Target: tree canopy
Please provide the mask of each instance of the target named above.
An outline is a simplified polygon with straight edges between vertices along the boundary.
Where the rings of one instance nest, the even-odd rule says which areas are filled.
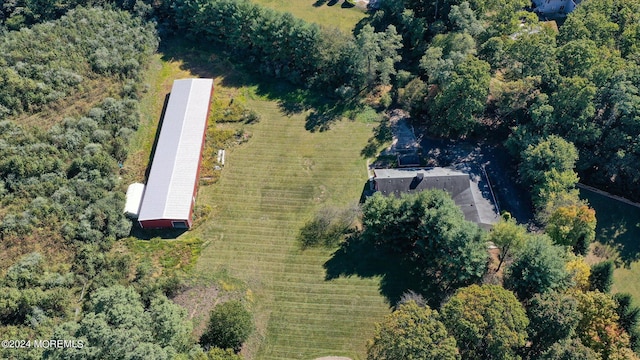
[[[448,194],[440,190],[428,190],[414,194],[397,197],[387,197],[377,194],[367,199],[363,206],[363,230],[360,236],[366,243],[396,252],[413,264],[422,281],[421,293],[428,299],[431,305],[436,306],[449,293],[460,287],[478,282],[486,272],[488,260],[484,234],[478,226],[465,220],[461,211]]]
[[[569,282],[569,275],[565,267],[564,248],[556,245],[553,245],[548,237],[544,235],[534,235],[527,241],[515,260],[505,271],[504,283],[506,288],[513,290],[520,300],[524,300],[529,299],[536,294],[540,294],[554,290],[561,290],[568,286]]]
[[[374,360],[404,359],[409,360],[455,360],[460,358],[455,339],[448,334],[446,328],[439,319],[438,313],[428,307],[419,307],[413,300],[401,305],[391,314],[386,316],[382,322],[376,325],[374,337],[367,344],[367,359]]]
[[[180,353],[186,353],[192,349],[191,332],[191,324],[186,318],[185,310],[162,296],[154,298],[148,308],[144,306],[139,295],[133,288],[118,285],[111,287],[101,288],[94,292],[88,305],[88,310],[80,323],[70,322],[60,325],[55,331],[56,338],[83,340],[86,346],[79,348],[71,348],[60,351],[49,349],[45,351],[45,357],[55,359],[103,359],[108,358],[131,359],[169,359]]]
[[[524,308],[512,293],[499,286],[493,285],[473,285],[468,287],[459,289],[443,306],[441,312],[442,320],[450,334],[456,339],[463,359],[518,359],[519,348],[525,345],[525,341],[527,337],[526,328],[529,323]]]
[[[245,307],[242,302],[235,300],[230,300],[216,306],[211,312],[207,328],[200,338],[200,343],[206,350],[210,347],[216,347],[224,349],[229,348],[237,352],[239,351],[242,345],[247,339],[254,329],[253,318],[251,314]]]

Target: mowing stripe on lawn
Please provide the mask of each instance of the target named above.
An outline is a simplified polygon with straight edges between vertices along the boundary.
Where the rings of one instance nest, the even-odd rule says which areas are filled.
[[[248,284],[255,300],[253,308],[258,330],[246,344],[245,353],[249,359],[311,359],[322,356],[335,355],[363,358],[366,340],[371,337],[374,324],[390,311],[388,305],[379,293],[379,279],[341,278],[326,282],[323,264],[332,256],[329,250],[315,249],[302,251],[296,241],[301,226],[322,206],[345,206],[358,201],[366,178],[365,161],[359,155],[371,134],[372,125],[349,121],[340,122],[327,132],[312,133],[305,130],[304,115],[283,116],[274,102],[251,100],[249,106],[260,111],[261,121],[246,128],[252,136],[249,142],[227,151],[226,165],[217,184],[201,187],[197,202],[208,204],[214,208],[213,215],[189,235],[199,237],[209,244],[202,252],[196,267],[197,273],[206,274],[226,270],[228,274]]]

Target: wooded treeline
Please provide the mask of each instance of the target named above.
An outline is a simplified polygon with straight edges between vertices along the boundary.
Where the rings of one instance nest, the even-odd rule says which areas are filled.
[[[637,200],[640,177],[637,166],[639,150],[637,141],[640,131],[636,120],[640,112],[640,99],[638,95],[638,45],[640,38],[638,23],[640,2],[632,0],[617,2],[605,0],[589,0],[580,5],[557,31],[554,23],[543,23],[530,13],[520,11],[529,3],[522,1],[381,1],[381,8],[370,19],[371,24],[379,31],[393,23],[403,38],[402,62],[398,66],[407,72],[396,78],[397,100],[433,133],[448,136],[462,136],[477,133],[496,132],[508,136],[507,146],[517,160],[526,148],[551,135],[557,135],[575,144],[579,154],[576,167],[582,181]]]
[[[143,264],[138,264],[129,254],[112,251],[115,241],[130,234],[131,222],[123,216],[124,194],[118,176],[119,165],[126,159],[129,138],[137,129],[140,115],[137,101],[142,73],[158,45],[157,35],[153,25],[122,11],[76,8],[57,20],[5,33],[0,38],[0,161],[0,222],[1,252],[5,258],[0,269],[0,338],[21,340],[54,339],[83,340],[86,346],[66,351],[51,349],[0,349],[0,357],[19,359],[57,358],[105,359],[109,358],[132,359],[208,358],[192,338],[191,327],[184,310],[166,298],[176,287],[176,280],[165,276],[157,277]],[[96,85],[115,89],[103,100],[91,98],[96,103],[80,116],[58,118],[55,114],[62,104],[75,101],[76,94],[91,91]],[[23,125],[13,119],[39,114],[46,123]]]

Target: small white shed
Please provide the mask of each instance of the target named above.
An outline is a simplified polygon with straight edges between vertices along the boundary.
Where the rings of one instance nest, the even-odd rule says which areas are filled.
[[[145,185],[141,183],[133,183],[128,186],[126,197],[126,201],[124,210],[125,216],[130,218],[137,219],[139,214],[139,211],[145,189]]]

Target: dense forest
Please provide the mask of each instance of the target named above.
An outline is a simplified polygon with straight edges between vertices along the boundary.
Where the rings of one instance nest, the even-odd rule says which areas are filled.
[[[511,154],[521,183],[530,189],[541,233],[531,233],[506,215],[489,234],[465,220],[446,193],[434,192],[394,200],[375,196],[362,205],[361,228],[339,230],[350,234],[337,250],[342,252],[357,243],[396,257],[415,280],[408,292],[392,300],[396,310],[380,323],[368,347],[369,359],[634,359],[640,347],[639,310],[627,294],[609,295],[613,266],[609,261],[589,267],[583,258],[595,236],[596,213],[577,196],[577,180],[639,201],[639,157],[640,1],[585,0],[559,27],[523,10],[529,3],[523,0],[419,1],[384,1],[348,35],[243,0],[75,1],[5,0],[0,10],[0,251],[7,260],[0,267],[0,335],[3,339],[56,338],[85,340],[93,346],[65,351],[0,349],[0,356],[9,358],[156,359],[181,358],[238,359],[236,352],[251,331],[251,315],[237,302],[218,309],[199,344],[192,337],[185,310],[169,300],[179,283],[173,276],[152,277],[150,269],[114,249],[119,239],[129,235],[131,224],[122,214],[124,197],[117,169],[126,159],[128,141],[139,125],[140,78],[162,37],[185,36],[205,44],[215,44],[253,71],[327,97],[341,109],[374,105],[380,111],[400,106],[411,113],[413,122],[437,137],[484,139],[502,144]],[[46,116],[80,101],[77,94],[98,91],[104,98],[80,106],[81,115]],[[498,268],[490,267],[485,242],[490,239],[500,250]],[[361,104],[368,94],[378,99],[375,103]]]

